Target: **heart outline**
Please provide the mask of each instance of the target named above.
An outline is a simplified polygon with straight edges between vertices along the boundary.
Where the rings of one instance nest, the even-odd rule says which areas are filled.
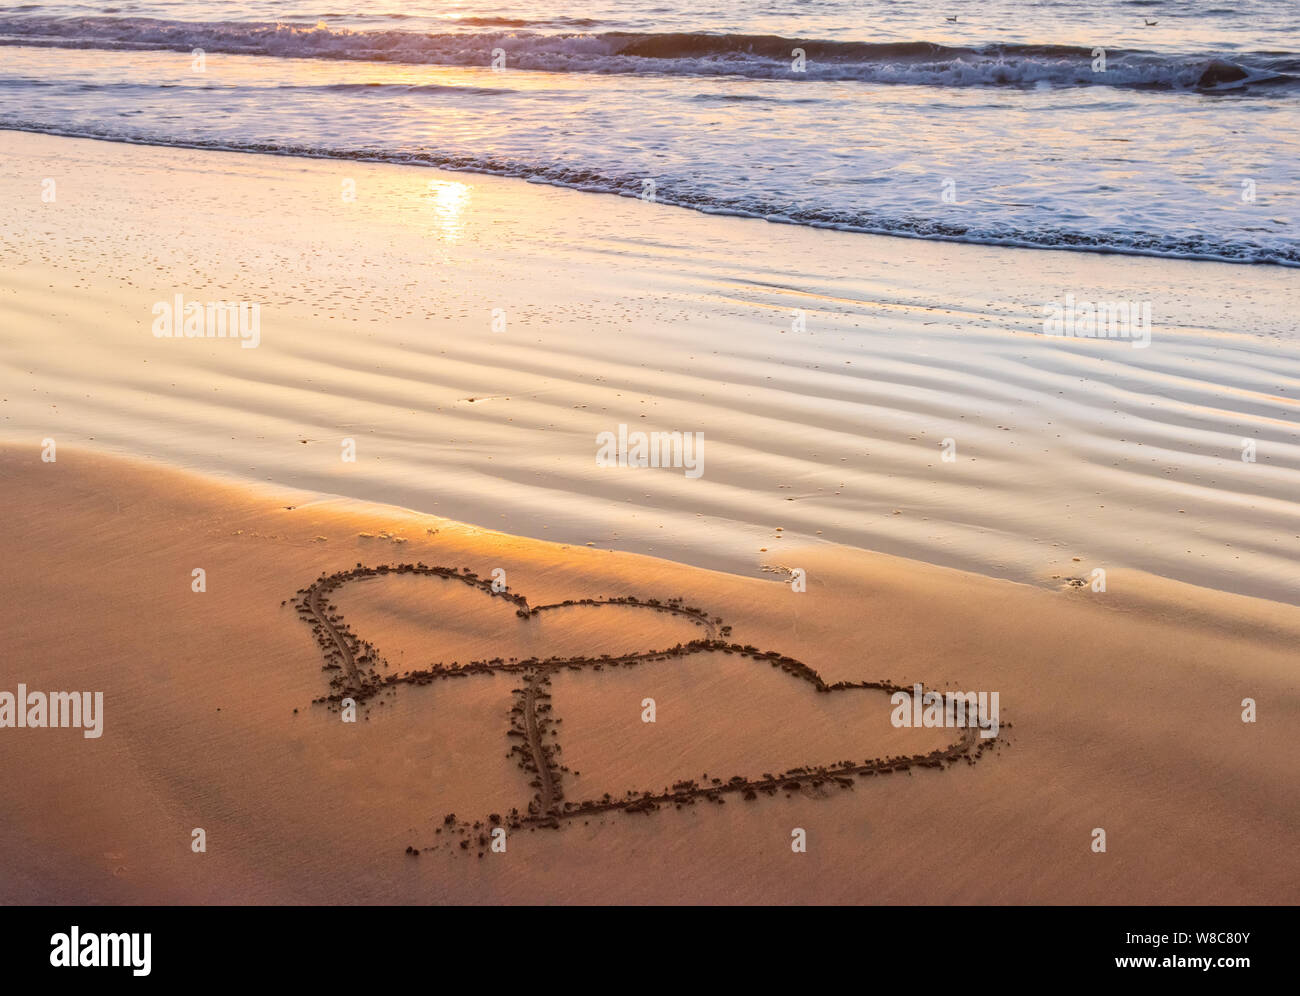
[[[682,599],[591,598],[530,606],[525,597],[506,588],[500,591],[468,568],[434,567],[419,562],[367,567],[363,565],[321,576],[294,596],[298,616],[310,624],[326,662],[322,669],[340,672],[330,678],[331,693],[312,701],[334,706],[351,697],[358,705],[387,688],[400,684],[430,684],[436,680],[486,673],[522,673],[525,687],[511,690],[517,697],[508,733],[524,738],[525,743],[511,748],[523,758],[521,766],[534,776],[530,782],[538,791],[523,814],[515,806],[507,819],[492,813],[487,822],[515,829],[556,828],[573,818],[610,812],[649,813],[666,804],[693,804],[702,798],[718,803],[723,795],[741,792],[749,799],[833,781],[846,788],[854,785],[851,775],[866,777],[919,767],[941,768],[964,758],[971,765],[1001,736],[979,737],[976,726],[965,726],[960,740],[925,754],[799,766],[759,779],[737,776],[702,787],[692,779],[675,782],[666,792],[627,792],[624,798],[604,797],[575,803],[565,801],[554,750],[543,741],[552,723],[538,706],[553,673],[563,668],[633,666],[700,652],[718,651],[763,661],[813,685],[819,694],[855,689],[912,694],[915,689],[886,680],[827,683],[815,669],[787,655],[717,639],[719,632],[728,636],[731,628],[702,610],[682,604]],[[511,659],[496,658],[451,666],[440,663],[424,669],[380,676],[374,665],[387,665],[373,644],[358,637],[327,597],[352,581],[402,575],[420,575],[455,580],[515,604],[517,617],[527,620],[545,611],[580,605],[620,605],[651,609],[688,618],[707,629],[710,638],[677,644],[671,648],[615,656]],[[468,831],[471,824],[448,814],[443,826]],[[472,824],[476,830],[485,824],[480,819]]]

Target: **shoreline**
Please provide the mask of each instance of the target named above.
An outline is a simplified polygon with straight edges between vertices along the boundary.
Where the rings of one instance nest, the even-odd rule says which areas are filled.
[[[711,216],[851,234],[1000,249],[1017,249],[1191,262],[1221,263],[1251,267],[1300,268],[1300,261],[1283,258],[1248,259],[1197,253],[1182,253],[1129,246],[1055,243],[1049,244],[1005,238],[971,238],[945,233],[915,233],[902,229],[885,229],[755,212],[720,206],[703,207],[660,197],[655,201],[662,206]],[[92,134],[32,124],[20,127],[11,124],[0,128],[0,133],[26,134],[146,147],[338,162],[347,162],[426,169],[453,174],[485,176],[555,187],[562,190],[640,200],[638,193],[607,186],[585,186],[542,176],[526,175],[476,166],[456,166],[451,161],[421,160],[414,156],[353,154],[332,150],[307,147],[264,148],[259,142],[237,145]]]

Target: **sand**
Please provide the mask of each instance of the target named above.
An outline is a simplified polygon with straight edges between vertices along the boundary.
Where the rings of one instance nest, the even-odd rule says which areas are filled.
[[[831,542],[1038,584],[1100,568],[1134,568],[1202,586],[1298,603],[1300,439],[1300,286],[1288,269],[953,245],[772,225],[486,176],[388,165],[142,147],[5,132],[0,187],[0,385],[0,440],[30,444],[46,438],[224,475],[399,505],[520,535],[643,553],[752,576],[794,542]],[[704,432],[704,473],[625,473],[596,466],[597,434],[630,430]],[[175,298],[260,303],[260,345],[152,337],[152,306]],[[1044,305],[1075,299],[1150,301],[1151,346],[1043,335]],[[55,202],[40,198],[45,177],[57,180]],[[356,463],[340,460],[345,439],[356,441]]]
[[[0,902],[1280,903],[1297,895],[1296,665],[1300,663],[1300,411],[1295,277],[1279,269],[947,245],[776,226],[493,178],[408,167],[151,148],[4,132],[0,193],[0,621],[7,645],[0,687],[103,692],[105,732],[0,728]],[[1045,336],[1042,307],[1065,297],[1152,301],[1152,345]],[[999,734],[893,726],[889,693],[918,683],[931,690],[999,693]],[[258,303],[260,342],[155,338],[152,307],[175,297]],[[597,466],[597,434],[629,430],[704,432],[704,474]],[[504,854],[487,846],[492,825],[507,829]],[[490,591],[496,569],[518,601]]]
[[[76,730],[0,730],[3,759],[0,900],[7,902],[460,902],[1275,903],[1295,897],[1298,784],[1288,773],[1300,703],[1294,681],[1300,609],[1139,575],[1121,577],[1142,599],[1084,589],[1053,591],[859,551],[801,548],[809,590],[639,556],[521,539],[404,510],[281,490],[233,486],[162,467],[69,449],[48,465],[32,447],[0,453],[6,679],[36,687],[105,692],[104,736],[88,741]],[[504,853],[462,847],[444,817],[471,822],[526,805],[536,792],[509,749],[518,674],[492,673],[388,686],[362,704],[354,725],[325,703],[331,671],[292,599],[316,578],[361,562],[467,567],[486,580],[497,567],[532,606],[583,598],[681,599],[732,626],[730,639],[802,660],[829,682],[878,681],[1000,691],[1002,731],[978,760],[798,788],[640,813],[617,811],[566,818],[558,829],[509,829]],[[930,752],[954,731],[893,729],[883,693],[821,693],[769,664],[717,653],[616,668],[558,670],[549,687],[567,799],[577,800],[854,759]],[[512,605],[461,582],[412,575],[363,581],[333,599],[341,615],[389,661],[380,674],[493,657],[612,655],[661,648],[700,635],[692,620],[627,606],[572,606],[523,622]],[[1242,698],[1258,702],[1259,722],[1241,722]],[[207,853],[190,851],[193,828],[207,831]],[[656,723],[641,722],[644,698],[657,699]],[[1090,850],[1095,827],[1107,830],[1106,853]],[[206,592],[191,591],[193,568],[206,570]],[[795,828],[806,831],[807,853],[790,850]]]

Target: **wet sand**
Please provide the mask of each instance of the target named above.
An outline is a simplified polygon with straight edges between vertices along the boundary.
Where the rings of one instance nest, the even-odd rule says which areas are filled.
[[[1131,568],[1219,590],[1299,603],[1300,515],[1300,290],[1292,270],[931,243],[765,224],[478,175],[400,166],[166,149],[5,132],[6,169],[0,173],[0,384],[0,439],[25,444],[45,438],[226,476],[393,504],[523,536],[641,553],[756,577],[794,544],[830,542],[1052,587],[1076,573]],[[635,430],[704,433],[704,473],[624,473],[596,466],[596,436],[624,424]],[[153,338],[151,306],[181,293],[185,301],[234,300],[261,304],[261,343]],[[1067,298],[1151,302],[1151,345],[1043,335],[1044,307]],[[42,201],[42,179],[57,180],[57,200]],[[345,439],[356,442],[356,463],[339,459]]]
[[[50,465],[30,446],[0,450],[6,685],[104,691],[104,736],[86,741],[77,730],[0,730],[3,761],[0,899],[6,902],[804,902],[1277,903],[1295,897],[1298,787],[1287,773],[1300,702],[1294,683],[1300,609],[1122,571],[1110,575],[1107,592],[1020,584],[822,544],[788,551],[809,574],[802,594],[774,575],[750,579],[631,554],[532,541],[405,510],[266,486],[239,485],[69,447]],[[540,791],[516,750],[522,674],[502,669],[401,681],[424,668],[644,653],[711,638],[800,661],[826,682],[999,690],[1003,730],[982,756],[847,779],[802,777],[771,792],[712,792],[713,780],[930,752],[950,741],[953,730],[895,730],[881,691],[821,692],[780,665],[715,648],[617,666],[556,667],[540,705],[564,803],[697,782],[695,795],[513,827],[504,854],[483,847],[473,823],[526,808]],[[322,575],[401,563],[445,568],[458,578],[393,570],[338,587],[321,605],[372,646],[379,687],[361,698],[355,725],[341,722],[327,650],[294,605]],[[466,568],[484,580],[497,568],[530,608],[586,599],[680,600],[708,621],[628,603],[561,606],[521,619],[520,605],[464,579]],[[1241,722],[1242,698],[1258,702],[1259,723]],[[207,853],[189,850],[194,827],[207,830]],[[1090,850],[1094,827],[1107,830],[1107,853]],[[790,850],[793,829],[806,830],[808,853]],[[655,724],[641,722],[645,697],[659,705]],[[206,592],[191,591],[193,568],[206,570]]]

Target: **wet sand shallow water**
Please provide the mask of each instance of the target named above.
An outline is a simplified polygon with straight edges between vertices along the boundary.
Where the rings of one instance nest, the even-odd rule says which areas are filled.
[[[1039,584],[1126,566],[1207,587],[1296,603],[1300,541],[1300,349],[1295,322],[1300,292],[1287,269],[920,243],[706,216],[652,204],[425,169],[149,148],[6,133],[12,168],[1,179],[4,241],[0,437],[13,442],[56,441],[164,461],[206,472],[408,507],[520,535],[639,552],[748,575],[783,564],[791,544],[827,541]],[[260,302],[261,344],[252,350],[228,340],[154,339],[151,306],[174,298]],[[1152,301],[1151,345],[1044,335],[1044,306],[1074,299]],[[703,475],[597,467],[597,434],[629,430],[703,432]],[[40,201],[41,178],[59,174],[58,201]],[[356,463],[339,459],[344,439],[356,441]],[[341,200],[342,181],[356,182],[356,202]]]

